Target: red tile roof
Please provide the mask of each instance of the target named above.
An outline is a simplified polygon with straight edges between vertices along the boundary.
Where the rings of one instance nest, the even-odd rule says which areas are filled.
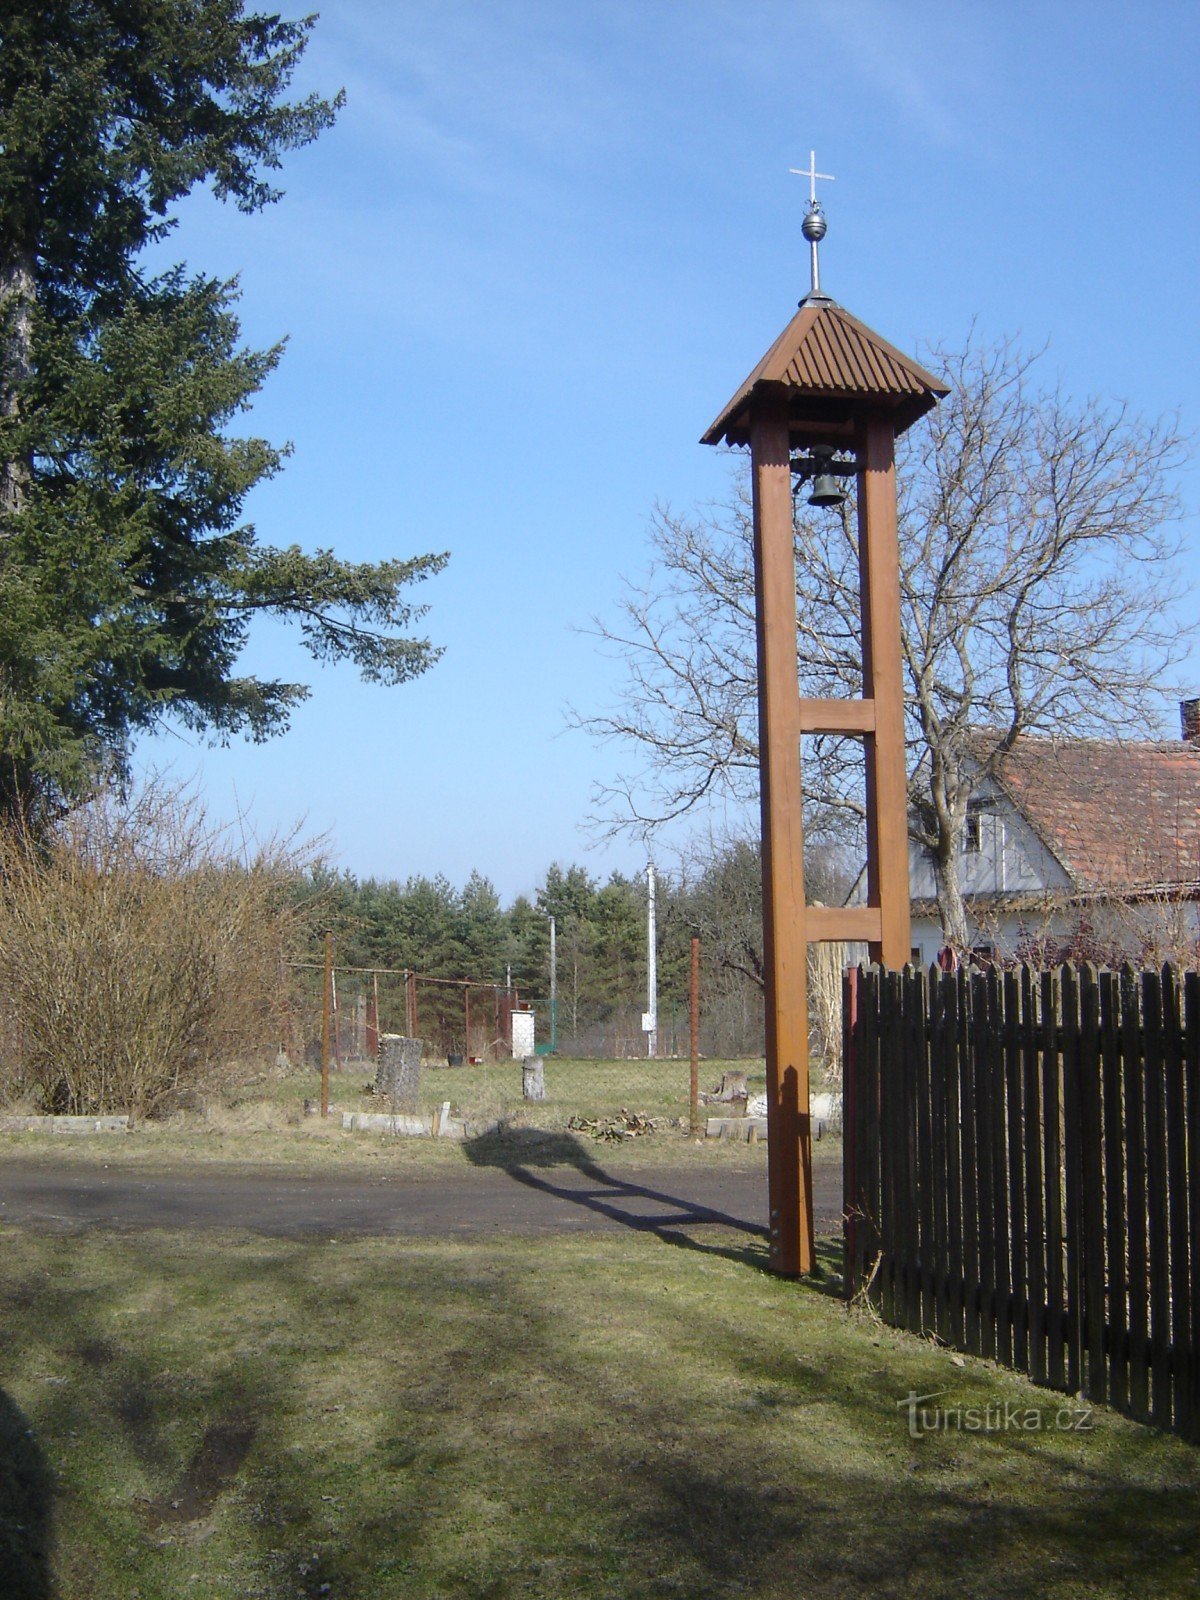
[[[1003,760],[997,778],[1080,890],[1094,893],[1151,891],[1156,888],[1195,888],[1200,885],[1200,745],[1179,741],[1159,743],[1023,737]]]

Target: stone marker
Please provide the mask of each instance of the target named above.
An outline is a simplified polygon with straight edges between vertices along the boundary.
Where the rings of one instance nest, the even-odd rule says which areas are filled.
[[[375,1085],[376,1093],[390,1100],[394,1111],[415,1112],[417,1108],[422,1048],[422,1040],[394,1034],[381,1034],[380,1039],[380,1056]]]
[[[523,1098],[527,1101],[544,1102],[546,1098],[543,1057],[532,1055],[524,1058],[522,1065],[522,1082]]]

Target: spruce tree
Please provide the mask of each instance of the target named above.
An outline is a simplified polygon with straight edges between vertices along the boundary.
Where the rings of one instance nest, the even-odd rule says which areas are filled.
[[[198,185],[252,213],[280,198],[271,180],[284,152],[312,141],[333,119],[342,97],[287,99],[288,86],[314,23],[249,12],[236,0],[8,0],[0,27],[0,810],[69,803],[105,768],[122,772],[136,733],[171,718],[220,741],[240,730],[259,740],[283,729],[304,685],[238,675],[237,660],[256,614],[293,620],[314,659],[352,661],[369,681],[398,684],[427,669],[439,652],[405,630],[423,613],[404,596],[409,585],[441,569],[444,555],[351,564],[330,551],[267,547],[240,518],[248,490],[279,470],[286,450],[229,429],[280,359],[281,347],[256,352],[240,345],[235,281],[148,268],[147,249],[171,233],[176,203]]]

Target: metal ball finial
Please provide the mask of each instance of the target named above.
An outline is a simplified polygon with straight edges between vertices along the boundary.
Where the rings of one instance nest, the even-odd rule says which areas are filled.
[[[825,236],[827,232],[827,223],[819,202],[813,201],[805,215],[802,222],[802,232],[806,240],[814,244],[819,243]]]

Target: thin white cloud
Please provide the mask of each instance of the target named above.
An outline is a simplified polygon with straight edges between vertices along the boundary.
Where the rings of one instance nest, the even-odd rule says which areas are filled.
[[[838,40],[841,48],[839,65],[857,73],[890,100],[897,110],[917,123],[926,135],[945,145],[956,145],[969,141],[969,126],[952,108],[947,98],[951,75],[943,69],[936,71],[930,57],[945,47],[947,38],[946,15],[942,9],[913,5],[899,6],[891,0],[807,0],[812,18]],[[965,27],[965,9],[956,8]]]

